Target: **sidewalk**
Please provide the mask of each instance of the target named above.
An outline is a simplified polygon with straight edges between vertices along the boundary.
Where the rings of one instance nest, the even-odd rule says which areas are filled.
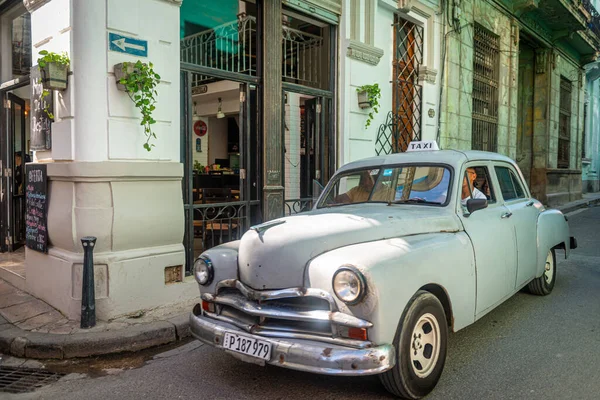
[[[600,193],[586,193],[588,194],[583,194],[583,198],[580,200],[568,203],[556,208],[565,214],[574,211],[578,209],[592,206],[600,204]]]
[[[46,303],[28,294],[0,278],[0,353],[21,357],[41,359],[62,359],[103,355],[124,352],[132,352],[177,341],[189,336],[189,314],[196,300],[183,304],[153,310],[143,315],[126,317],[108,322],[98,321],[96,327],[89,329],[79,329],[79,321],[69,320]],[[558,207],[564,214],[578,209],[600,204],[600,193],[583,195],[583,199]]]
[[[132,352],[177,341],[189,336],[189,314],[195,302],[153,310],[141,315],[121,318],[108,322],[98,321],[95,327],[88,329],[80,329],[80,321],[69,320],[56,310],[44,302],[22,291],[0,279],[0,353],[22,358],[51,359],[62,359],[103,355],[124,352]]]

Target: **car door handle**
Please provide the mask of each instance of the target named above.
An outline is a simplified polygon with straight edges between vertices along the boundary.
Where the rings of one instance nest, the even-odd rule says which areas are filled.
[[[512,212],[507,212],[503,214],[502,214],[501,218],[503,218],[503,219],[511,217],[513,215]]]
[[[528,207],[529,207],[533,206],[535,202],[533,200],[529,201],[526,205]]]

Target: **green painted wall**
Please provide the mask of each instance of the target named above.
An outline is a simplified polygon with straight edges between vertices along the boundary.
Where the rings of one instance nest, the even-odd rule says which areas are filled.
[[[450,34],[447,51],[445,80],[443,97],[440,142],[444,148],[461,149],[472,149],[472,135],[473,45],[474,29],[472,23],[475,21],[487,29],[498,35],[500,39],[500,78],[498,120],[498,152],[516,158],[517,99],[517,49],[511,39],[511,27],[509,17],[498,11],[496,7],[484,1],[466,0],[461,3],[461,8],[463,12],[461,25],[465,25],[460,34]]]

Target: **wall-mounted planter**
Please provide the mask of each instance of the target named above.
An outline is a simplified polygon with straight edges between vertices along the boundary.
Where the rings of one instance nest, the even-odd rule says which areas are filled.
[[[128,62],[114,65],[114,71],[118,90],[126,92],[133,103],[140,112],[142,118],[140,125],[142,125],[147,139],[143,146],[147,151],[151,151],[151,149],[155,145],[149,143],[152,138],[156,138],[156,134],[152,131],[152,125],[157,122],[152,116],[155,109],[158,94],[157,87],[159,85],[161,77],[154,71],[152,62],[144,63],[139,60],[134,63]]]
[[[117,90],[126,92],[126,86],[122,84],[120,82],[121,79],[126,78],[132,73],[134,73],[135,63],[128,62],[127,68],[124,68],[124,64],[121,63],[114,65],[114,71],[117,84]]]
[[[372,107],[372,103],[369,101],[368,97],[368,93],[365,91],[361,91],[357,93],[358,97],[358,104],[361,109],[365,109],[370,108]]]
[[[55,62],[48,62],[41,70],[41,78],[42,84],[44,89],[51,90],[57,90],[62,91],[67,88],[68,78],[68,65]]]

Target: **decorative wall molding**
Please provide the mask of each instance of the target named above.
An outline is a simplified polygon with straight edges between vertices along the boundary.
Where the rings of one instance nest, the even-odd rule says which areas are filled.
[[[415,0],[398,0],[397,5],[397,7],[399,11],[407,13],[411,11],[414,6],[416,2]]]
[[[519,17],[526,13],[534,10],[539,7],[540,0],[513,0],[513,6],[514,14]]]
[[[528,14],[524,14],[520,16],[521,22],[532,31],[536,33],[540,36],[545,39],[549,42],[552,42],[552,31],[548,29],[535,19]]]
[[[548,54],[548,49],[544,48],[540,48],[535,50],[535,70],[537,74],[542,74],[546,73],[547,68]]]
[[[36,10],[47,3],[48,3],[52,0],[23,0],[23,3],[26,8],[30,13]]]
[[[384,53],[382,49],[350,39],[348,43],[347,54],[348,57],[373,65],[377,65]]]
[[[438,72],[436,69],[422,65],[420,66],[419,67],[419,79],[420,81],[424,81],[431,84],[435,84],[436,83],[436,79]]]

